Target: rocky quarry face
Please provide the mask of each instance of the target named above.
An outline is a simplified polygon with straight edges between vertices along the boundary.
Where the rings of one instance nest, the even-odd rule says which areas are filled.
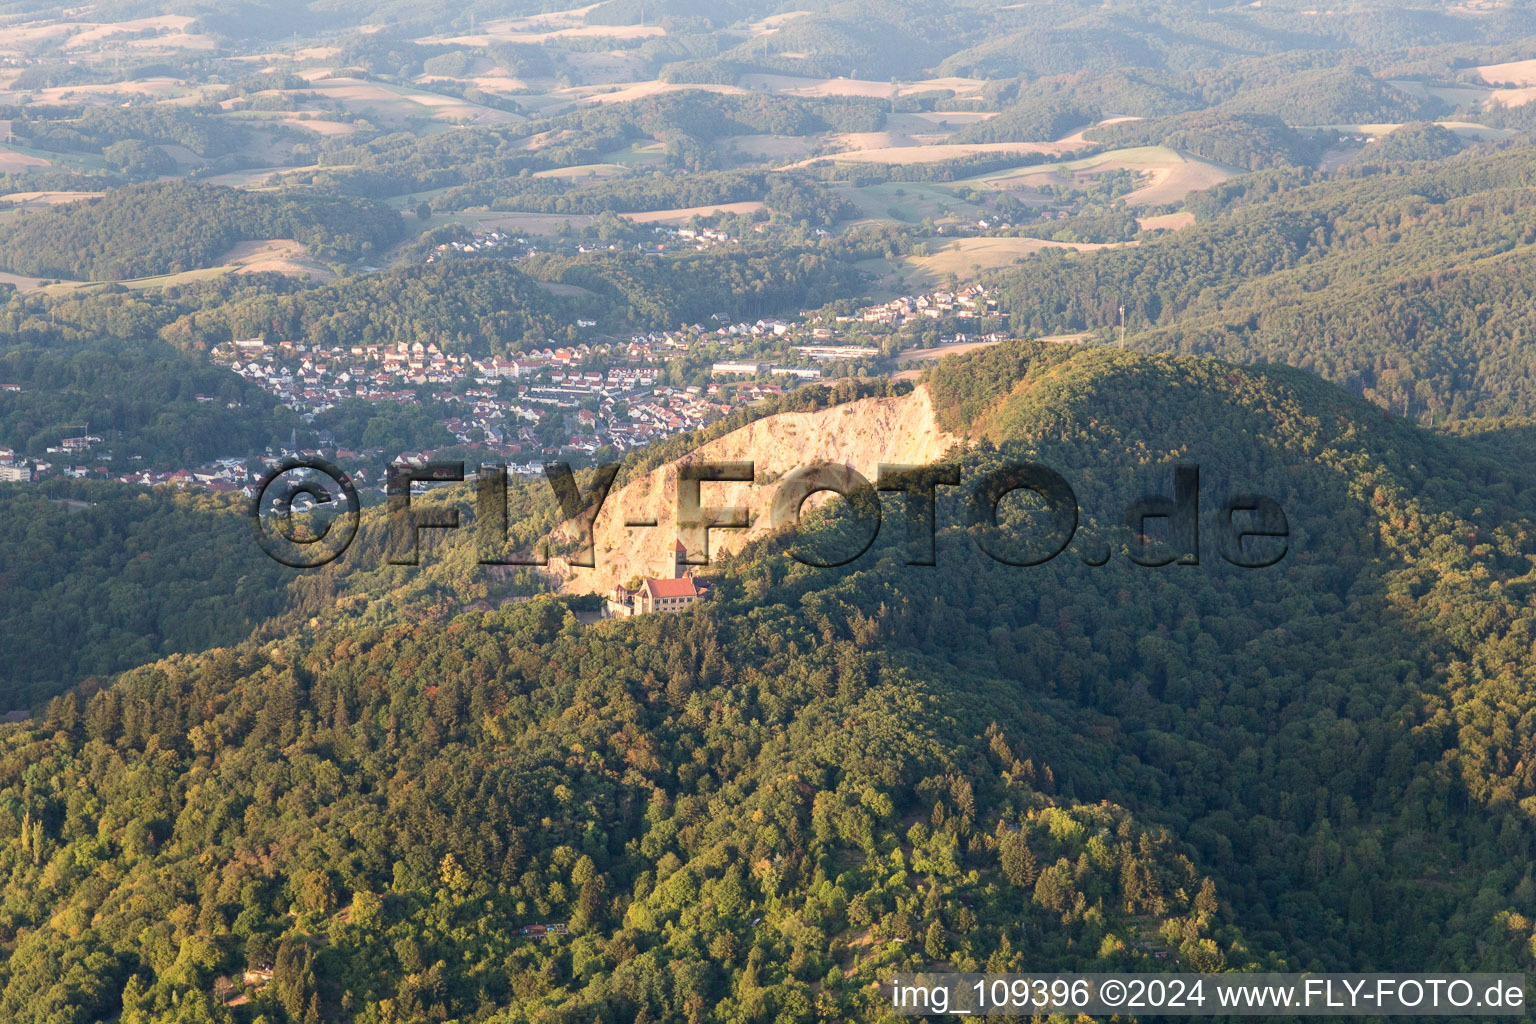
[[[702,445],[684,460],[669,463],[611,493],[603,505],[594,530],[595,568],[572,567],[564,558],[552,557],[549,570],[561,579],[561,589],[570,593],[600,593],[632,578],[673,576],[676,543],[677,469],[682,462],[753,462],[755,479],[752,483],[704,482],[700,488],[704,507],[748,507],[753,521],[749,529],[712,529],[708,535],[711,561],[771,532],[769,510],[776,489],[786,473],[818,462],[846,466],[874,482],[879,464],[926,464],[940,460],[960,438],[939,428],[928,392],[920,386],[904,397],[866,399],[815,412],[775,414]],[[656,527],[630,527],[626,522],[655,520]],[[806,503],[807,512],[821,499],[833,500],[830,495],[818,495]],[[574,528],[566,524],[567,537],[575,537]]]

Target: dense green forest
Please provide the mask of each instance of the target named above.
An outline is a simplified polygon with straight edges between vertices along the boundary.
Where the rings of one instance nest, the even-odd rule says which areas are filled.
[[[1393,163],[1435,160],[1456,154],[1467,147],[1467,142],[1446,127],[1430,122],[1415,122],[1403,125],[1380,139],[1356,157],[1352,164],[1357,167],[1377,167]]]
[[[537,282],[506,260],[465,259],[401,267],[388,273],[359,275],[312,287],[273,289],[245,288],[231,294],[224,290],[196,292],[195,308],[169,323],[162,331],[164,338],[193,348],[241,337],[264,335],[276,339],[299,339],[320,345],[434,342],[450,350],[486,354],[543,345],[547,338],[569,324],[572,303],[540,288]]]
[[[1084,511],[1081,542],[1048,566],[1017,570],[981,555],[963,527],[959,497],[941,500],[938,568],[906,567],[896,531],[842,570],[811,569],[762,544],[720,566],[717,599],[686,614],[582,626],[555,598],[460,614],[450,601],[404,622],[352,603],[281,638],[143,667],[98,694],[59,699],[39,721],[5,728],[0,775],[6,865],[16,879],[0,908],[7,958],[0,1004],[18,1022],[123,1013],[123,1019],[268,1020],[553,1019],[722,1019],[879,1014],[871,982],[889,970],[944,962],[958,969],[1135,969],[1170,949],[1192,968],[1515,969],[1531,956],[1529,775],[1513,764],[1531,742],[1528,670],[1513,639],[1529,630],[1531,474],[1510,471],[1479,442],[1429,436],[1299,372],[1024,343],[942,366],[930,383],[945,420],[979,440],[958,458],[968,481],[1012,460],[1036,459],[1068,475]],[[1076,552],[1114,537],[1117,504],[1147,488],[1163,490],[1173,459],[1201,464],[1203,503],[1240,488],[1273,496],[1290,519],[1289,554],[1272,570],[1241,570],[1207,552],[1199,567],[1085,566]],[[211,999],[217,978],[271,963],[274,977],[238,1012]],[[450,575],[461,556],[441,547],[431,562]],[[569,934],[521,935],[533,924],[565,926]]]
[[[169,308],[161,308],[163,338],[193,348],[236,337],[262,334],[329,345],[433,341],[448,350],[486,355],[544,346],[548,340],[573,341],[577,315],[600,317],[612,328],[667,328],[708,319],[716,311],[738,320],[780,314],[832,301],[856,287],[856,273],[843,261],[844,252],[863,252],[866,242],[821,247],[806,241],[650,256],[637,261],[630,254],[605,251],[539,255],[517,265],[495,258],[452,258],[429,265],[404,265],[389,273],[357,276],[324,285],[267,289],[215,285],[182,289]],[[580,291],[555,296],[538,282],[576,286]]]
[[[353,260],[381,253],[401,236],[400,217],[390,209],[370,203],[306,193],[287,195],[258,193],[184,181],[127,186],[109,191],[104,197],[27,212],[0,223],[0,254],[5,269],[34,275],[95,280],[114,280],[180,272],[214,265],[238,241],[291,238],[304,243],[314,255],[326,260]]]
[[[953,135],[955,141],[973,142],[1046,141],[1061,138],[1071,132],[1111,116],[1145,118],[1156,117],[1193,108],[1199,101],[1184,91],[1174,77],[1142,69],[1111,71],[1103,74],[1081,71],[1026,82],[1022,80],[992,84],[989,90],[995,101],[1003,105],[998,116],[972,124]]]
[[[681,177],[664,174],[638,175],[595,184],[578,184],[554,178],[519,178],[490,183],[477,183],[447,190],[438,201],[449,208],[467,205],[486,205],[494,209],[567,214],[623,214],[766,200],[768,211],[817,226],[828,226],[851,215],[853,208],[846,200],[832,194],[821,183],[807,176],[747,171],[704,172]]]
[[[826,131],[874,131],[884,126],[885,107],[869,100],[839,97],[812,99],[687,91],[588,107],[503,128],[420,136],[405,132],[384,133],[360,143],[339,141],[324,145],[325,166],[289,178],[294,182],[324,186],[364,196],[381,196],[449,187],[442,202],[462,206],[535,192],[542,186],[526,176],[535,172],[601,161],[608,154],[636,142],[663,142],[667,166],[674,170],[704,171],[716,168],[721,158],[715,144],[741,132],[803,136]],[[638,186],[622,182],[612,185],[618,210],[665,207],[641,207],[624,197]],[[670,186],[676,190],[703,189],[710,178],[674,180]],[[652,181],[651,191],[664,186]]]
[[[529,269],[542,279],[585,288],[602,296],[610,306],[626,309],[625,316],[636,326],[664,327],[706,320],[718,311],[731,319],[754,319],[791,309],[820,306],[856,290],[857,272],[846,263],[837,247],[753,246],[666,257],[638,263],[603,251],[583,257],[544,256],[529,261]]]
[[[1085,133],[1087,138],[1114,147],[1164,145],[1219,163],[1250,171],[1288,165],[1313,166],[1323,150],[1316,139],[1296,132],[1278,117],[1268,114],[1229,115],[1212,111],[1200,111],[1192,114],[1147,120],[1125,121],[1096,127]]]
[[[176,651],[196,651],[239,641],[283,607],[284,587],[292,576],[253,544],[245,516],[245,499],[163,490],[148,492],[128,485],[61,482],[36,489],[0,484],[0,524],[10,556],[0,580],[8,594],[0,630],[8,638],[3,700],[7,709],[33,707],[90,675],[100,678]]]
[[[1212,354],[1243,361],[1287,362],[1331,378],[1400,414],[1427,421],[1536,412],[1529,348],[1532,277],[1523,251],[1533,242],[1528,191],[1533,167],[1529,145],[1507,145],[1501,149],[1331,178],[1283,169],[1231,180],[1195,200],[1202,220],[1190,229],[1132,248],[1092,255],[1051,252],[1003,275],[1014,325],[1020,331],[1048,333],[1109,328],[1124,304],[1133,344],[1152,350]]]
[[[0,383],[15,387],[0,394],[0,443],[22,452],[39,453],[67,437],[90,433],[102,438],[104,451],[140,455],[143,464],[114,463],[116,470],[193,466],[213,458],[263,449],[275,439],[285,439],[298,424],[297,417],[253,385],[202,359],[155,340],[64,340],[54,333],[0,334]]]
[[[30,104],[6,112],[7,117],[14,115],[13,132],[31,145],[44,149],[105,155],[115,144],[136,143],[147,146],[173,144],[187,147],[195,156],[212,159],[230,154],[248,142],[249,133],[227,120],[211,116],[218,108],[149,106],[109,107],[76,105],[52,106]]]
[[[298,573],[268,557],[252,536],[247,497],[173,488],[147,489],[104,481],[51,480],[34,488],[0,483],[4,536],[13,555],[1,577],[9,594],[0,623],[13,655],[0,678],[0,710],[40,711],[60,692],[91,692],[110,683],[114,673],[169,655],[236,644],[250,637],[280,637],[318,616],[346,615],[364,621],[385,621],[416,615],[437,618],[478,602],[491,605],[549,590],[548,584],[522,571],[490,575],[475,566],[476,551],[455,547],[423,573],[388,564],[385,509],[370,508],[345,555],[321,571]],[[512,478],[507,486],[512,535],[525,544],[556,524],[559,509],[547,484]],[[418,505],[463,505],[472,524],[473,495],[460,490],[418,495]],[[423,548],[436,550],[429,535]]]

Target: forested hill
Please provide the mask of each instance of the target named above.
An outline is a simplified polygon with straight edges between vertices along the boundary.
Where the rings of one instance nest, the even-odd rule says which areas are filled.
[[[1513,144],[1435,160],[1364,167],[1358,174],[1324,177],[1296,169],[1278,169],[1234,179],[1194,201],[1201,219],[1195,227],[1133,247],[1090,254],[1052,252],[1002,274],[1015,327],[1022,332],[1108,331],[1124,304],[1130,345],[1148,350],[1213,355],[1241,362],[1286,362],[1323,375],[1399,414],[1432,424],[1472,416],[1536,414],[1536,365],[1527,341],[1536,330],[1536,266],[1529,253],[1536,240],[1532,184],[1536,179],[1536,147]]]
[[[348,261],[381,253],[401,237],[400,215],[380,203],[308,193],[290,195],[261,193],[180,180],[112,188],[102,197],[19,214],[0,225],[0,259],[3,269],[36,276],[102,280],[115,280],[179,272],[211,266],[237,242],[270,239],[294,239],[305,244],[318,258]]]
[[[961,518],[966,488],[941,488],[937,567],[907,567],[896,500],[873,551],[837,570],[796,565],[767,540],[718,567],[716,598],[685,613],[583,625],[552,597],[427,625],[409,616],[316,618],[284,637],[145,666],[87,701],[60,698],[43,719],[0,730],[0,865],[13,880],[0,907],[0,1014],[9,1020],[235,1020],[208,995],[216,977],[271,962],[276,970],[239,1020],[724,1020],[877,1016],[874,980],[895,968],[941,964],[960,970],[1150,968],[1166,950],[1191,968],[1514,969],[1530,967],[1536,730],[1530,662],[1536,474],[1500,463],[1487,443],[1429,435],[1303,373],[1083,347],[1011,342],[938,367],[928,383],[945,420],[977,439],[958,459],[967,484],[1007,463],[1033,458],[1066,476],[1084,509],[1076,541],[1046,566],[1011,568],[980,554]],[[1288,554],[1271,569],[1237,569],[1215,555],[1209,521],[1200,565],[1145,568],[1129,562],[1113,529],[1126,500],[1170,488],[1173,463],[1199,463],[1206,514],[1234,490],[1271,496],[1289,517]],[[1029,508],[1007,501],[1000,516],[1010,536],[1028,536]],[[824,517],[822,540],[841,542],[850,523]],[[520,934],[530,925],[565,925],[543,938]]]

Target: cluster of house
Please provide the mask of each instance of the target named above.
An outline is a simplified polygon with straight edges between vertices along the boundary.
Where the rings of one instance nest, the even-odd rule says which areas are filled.
[[[31,482],[34,477],[34,465],[18,455],[14,450],[6,447],[0,447],[0,482]]]
[[[670,228],[657,227],[656,232],[687,242],[691,242],[697,250],[702,250],[714,245],[738,242],[738,239],[714,227],[706,227],[695,229],[690,227]]]
[[[565,935],[569,933],[568,923],[563,922],[557,922],[549,924],[532,924],[524,926],[517,931],[516,935],[536,938],[542,938],[550,934]]]
[[[1070,209],[1047,209],[1034,211],[1027,210],[1019,211],[1011,219],[996,215],[980,217],[974,222],[974,226],[982,231],[999,230],[1011,230],[1014,226],[1013,219],[1022,223],[1053,220],[1063,220],[1074,216],[1074,211]],[[946,233],[942,225],[938,230],[939,235]]]
[[[846,323],[859,322],[894,327],[916,322],[924,318],[939,319],[950,317],[961,319],[972,319],[986,315],[989,311],[996,312],[999,304],[983,284],[971,284],[957,290],[943,289],[924,294],[902,296],[885,303],[863,308],[853,315],[839,316],[837,321]]]
[[[733,323],[721,312],[683,329],[632,334],[628,339],[541,346],[485,359],[445,350],[434,341],[344,345],[245,337],[215,348],[213,357],[308,420],[348,399],[412,404],[430,400],[448,407],[444,425],[457,443],[536,468],[541,459],[610,449],[622,453],[676,433],[701,428],[738,406],[768,398],[822,377],[825,363],[878,358],[878,348],[847,343],[836,324],[859,323],[894,328],[927,318],[973,319],[998,309],[998,300],[975,284],[898,298],[825,321],[767,318]],[[137,471],[115,477],[131,483],[237,490],[250,486],[245,458],[231,458],[173,472]],[[707,387],[665,384],[665,366],[703,344],[736,352],[734,357],[713,362]],[[31,481],[54,471],[70,476],[107,475],[106,467],[36,463],[0,448],[0,481]],[[356,469],[360,482],[396,453],[339,450],[323,433],[318,442],[329,458],[372,460]],[[102,440],[84,431],[47,450],[53,454],[80,455]],[[667,239],[722,241],[716,229],[663,229]],[[522,243],[521,239],[490,231],[473,243],[494,248]],[[446,243],[451,251],[469,252],[468,243]],[[769,357],[793,349],[793,363]],[[580,320],[577,328],[595,328],[594,321]],[[266,455],[303,454],[286,450]]]
[[[68,462],[59,464],[38,459],[31,459],[7,447],[0,447],[0,483],[33,483],[57,476],[80,479],[85,478],[105,479],[108,475],[108,468],[100,463],[110,460],[108,454],[98,454],[94,465],[75,464]],[[54,454],[81,455],[88,451],[92,445],[101,442],[102,438],[92,435],[67,439],[60,445],[47,447],[46,452]]]
[[[755,377],[766,373],[772,376],[791,377],[800,380],[819,380],[822,376],[822,372],[819,368],[776,365],[768,362],[741,360],[712,363],[711,374],[716,377],[731,376]],[[868,350],[877,354],[879,350]]]
[[[435,343],[344,345],[321,346],[286,340],[271,344],[260,338],[246,338],[215,348],[214,358],[227,364],[232,372],[260,386],[296,411],[313,413],[327,409],[343,399],[356,396],[371,400],[413,401],[415,394],[410,385],[453,385],[463,382],[475,368],[470,357],[455,353],[444,353]]]
[[[628,248],[641,253],[662,253],[684,249],[703,250],[712,246],[739,242],[738,238],[713,227],[675,227],[655,226],[653,230],[655,239],[622,245],[616,243],[588,241],[562,244],[546,244],[544,251],[524,237],[518,237],[496,230],[473,232],[468,239],[458,239],[437,244],[427,255],[425,262],[429,264],[454,256],[494,255],[516,262],[543,251],[587,253],[598,251],[617,251]]]
[[[72,477],[85,477],[95,472],[103,476],[105,471],[97,467],[70,465],[56,467],[52,462],[30,459],[7,447],[0,447],[0,483],[28,483],[37,481],[56,473]],[[95,435],[85,434],[62,439],[59,445],[46,447],[46,453],[54,455],[80,455],[89,451],[93,445],[101,443],[103,438]]]
[[[543,347],[482,359],[444,351],[434,342],[386,345],[314,345],[298,341],[267,342],[259,338],[241,339],[215,349],[213,356],[309,420],[347,399],[416,403],[430,399],[452,410],[443,424],[460,444],[482,446],[501,456],[591,453],[607,446],[623,452],[669,435],[705,426],[741,402],[757,400],[784,388],[750,388],[734,393],[719,388],[681,387],[664,384],[664,363],[700,340],[700,329],[634,335],[626,342]],[[790,367],[793,381],[817,379],[819,370]]]
[[[467,240],[456,240],[438,244],[427,256],[425,262],[430,264],[449,254],[482,254],[495,251],[498,255],[527,256],[537,251],[525,238],[515,237],[496,230],[485,232],[476,232]]]
[[[193,469],[180,469],[168,472],[163,471],[141,470],[119,475],[113,478],[119,482],[151,486],[194,487],[221,493],[245,492],[250,497],[256,492],[244,458],[222,458]]]
[[[93,445],[102,443],[103,437],[87,433],[83,435],[63,438],[58,446],[49,446],[45,449],[48,454],[74,454],[88,451]]]

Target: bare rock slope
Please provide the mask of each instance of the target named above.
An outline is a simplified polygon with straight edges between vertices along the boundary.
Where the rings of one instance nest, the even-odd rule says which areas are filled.
[[[904,397],[865,399],[814,412],[775,414],[702,445],[682,461],[752,461],[756,478],[753,483],[703,483],[701,493],[705,507],[748,507],[754,523],[749,529],[711,530],[709,538],[711,560],[769,532],[769,505],[784,474],[815,462],[849,466],[873,482],[879,463],[925,464],[940,460],[959,438],[939,428],[927,389],[919,387]],[[552,557],[550,567],[567,593],[597,593],[635,577],[670,576],[678,534],[675,524],[678,462],[673,461],[609,494],[594,529],[595,568],[571,567],[565,560]],[[655,520],[653,527],[629,527],[626,522]]]

